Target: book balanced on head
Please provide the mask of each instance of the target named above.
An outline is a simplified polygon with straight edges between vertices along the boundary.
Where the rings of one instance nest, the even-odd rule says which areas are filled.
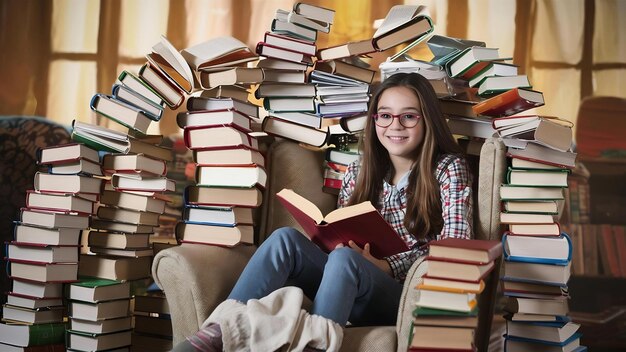
[[[371,252],[374,257],[381,258],[410,250],[407,245],[384,219],[369,201],[337,209],[324,216],[316,205],[289,189],[283,189],[275,195],[302,227],[311,240],[326,252],[330,252],[339,244],[346,244],[351,240],[362,248],[366,243],[370,244]]]

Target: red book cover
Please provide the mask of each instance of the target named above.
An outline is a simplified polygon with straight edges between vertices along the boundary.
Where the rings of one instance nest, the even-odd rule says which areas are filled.
[[[497,240],[484,240],[472,239],[472,240],[456,238],[447,238],[437,241],[432,241],[428,244],[430,248],[429,257],[445,260],[464,262],[473,262],[479,264],[484,264],[494,260],[502,255],[502,242]]]
[[[342,184],[342,180],[338,179],[328,178],[324,178],[323,186],[333,188],[337,189],[340,189]]]
[[[276,194],[277,198],[302,227],[311,240],[326,252],[330,252],[339,244],[347,245],[350,239],[362,248],[366,243],[370,244],[372,255],[377,258],[381,258],[410,250],[407,245],[369,202],[359,204],[338,209],[323,217],[320,211],[314,204],[290,190],[284,189]]]
[[[529,89],[515,88],[473,105],[472,109],[476,114],[497,117],[508,116],[516,114],[526,110],[544,105],[543,93]]]

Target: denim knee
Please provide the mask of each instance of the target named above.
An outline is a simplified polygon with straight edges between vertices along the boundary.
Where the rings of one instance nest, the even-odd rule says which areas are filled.
[[[297,230],[291,227],[282,227],[273,231],[271,235],[262,243],[262,246],[276,247],[277,246],[281,248],[290,249],[294,249],[299,247],[298,244],[302,241],[309,241],[309,239],[304,236]]]
[[[336,270],[340,270],[345,271],[354,272],[358,269],[359,265],[358,263],[364,258],[361,254],[354,250],[348,247],[335,248],[330,254],[328,258],[327,267]]]

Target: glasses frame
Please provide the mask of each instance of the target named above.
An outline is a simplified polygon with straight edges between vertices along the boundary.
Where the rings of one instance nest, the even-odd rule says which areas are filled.
[[[384,128],[391,126],[393,123],[394,118],[397,118],[399,122],[403,127],[408,128],[412,128],[418,125],[420,121],[423,117],[423,115],[418,113],[409,113],[393,114],[385,112],[386,113],[376,113],[372,114],[372,118],[374,119],[374,123],[378,126]],[[415,123],[414,125],[406,126],[402,116],[409,115],[416,116]],[[391,116],[390,122],[386,125],[379,123],[379,116],[384,114]]]

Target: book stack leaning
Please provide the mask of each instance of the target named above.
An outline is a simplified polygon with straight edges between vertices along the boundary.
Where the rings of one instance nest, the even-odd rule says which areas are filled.
[[[426,272],[417,288],[416,308],[413,313],[414,318],[410,333],[409,351],[431,351],[436,350],[475,351],[474,334],[478,324],[478,315],[477,298],[485,286],[484,280],[493,269],[502,253],[502,246],[499,241],[454,239],[450,238],[431,242],[428,256],[422,264],[426,267]]]
[[[3,322],[0,326],[0,351],[23,351],[38,348],[48,351],[64,351],[67,309],[64,299],[63,283],[75,282],[78,277],[80,238],[81,231],[89,227],[89,219],[100,193],[102,180],[93,176],[102,176],[98,152],[81,144],[67,144],[38,150],[38,163],[46,167],[48,172],[39,171],[35,176],[33,189],[27,193],[26,207],[21,210],[19,221],[15,224],[13,241],[7,244],[7,269],[13,284],[3,308]]]
[[[149,284],[153,251],[149,240],[169,199],[162,193],[175,191],[175,182],[166,177],[166,162],[172,160],[172,150],[163,146],[163,136],[147,134],[151,124],[160,120],[166,107],[175,108],[182,104],[185,95],[191,88],[181,80],[173,80],[161,55],[172,45],[163,37],[161,42],[153,47],[153,52],[147,55],[148,62],[142,66],[137,74],[127,71],[120,73],[110,95],[95,94],[90,105],[104,123],[97,125],[77,121],[73,122],[72,138],[103,152],[102,166],[106,179],[106,183],[99,199],[99,206],[90,224],[90,230],[82,241],[89,250],[80,256],[79,270],[80,282],[74,286],[93,292],[106,291],[120,286],[125,287],[111,297],[103,294],[101,298],[82,299],[72,298],[71,305],[76,308],[76,312],[89,311],[87,316],[72,315],[72,325],[68,335],[68,349],[80,351],[118,348],[122,350],[130,350],[131,340],[131,319],[130,301],[131,295]]]

